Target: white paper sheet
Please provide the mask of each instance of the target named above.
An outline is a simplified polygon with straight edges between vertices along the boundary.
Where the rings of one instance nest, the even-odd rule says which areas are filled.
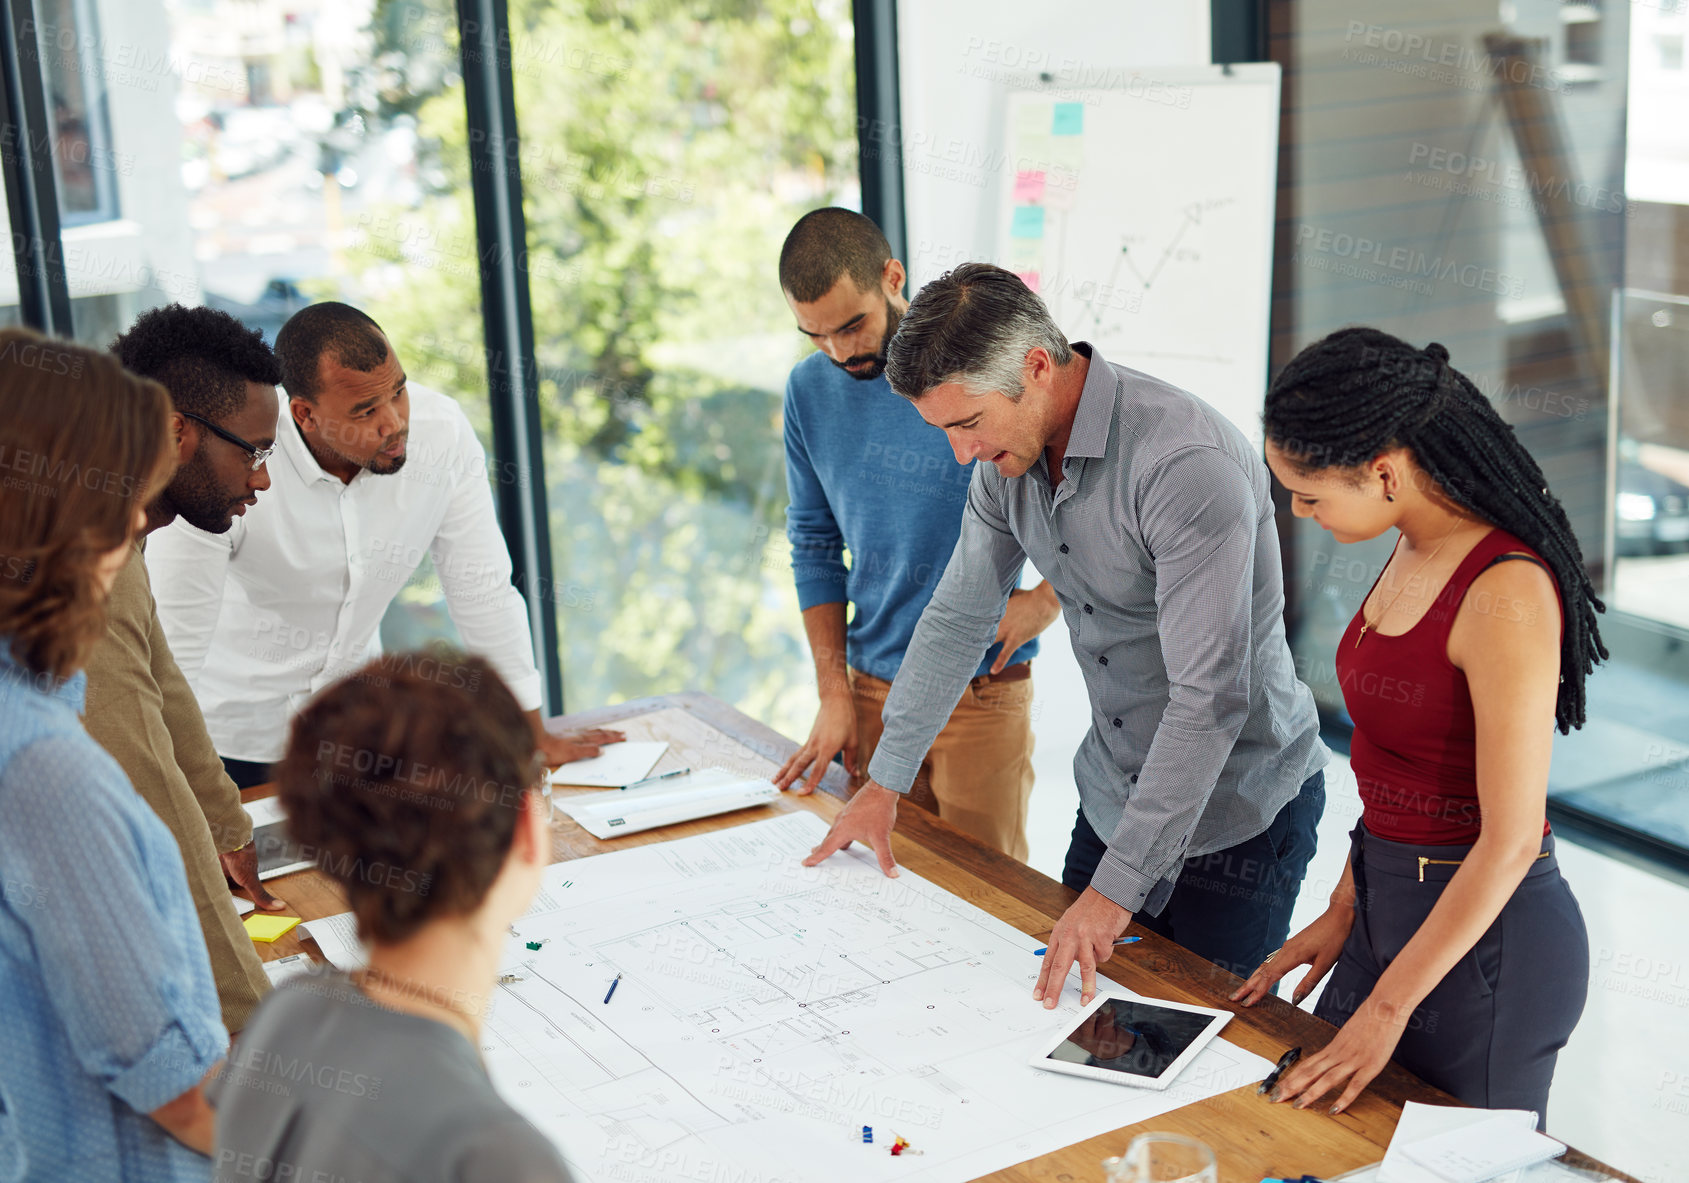
[[[299,953],[278,959],[264,962],[263,967],[272,985],[277,986],[290,979],[310,972],[315,964],[307,954]]]
[[[798,813],[709,834],[558,864],[547,871],[544,900],[517,922],[503,970],[523,979],[500,987],[483,1033],[482,1054],[501,1093],[556,1142],[578,1180],[665,1183],[676,1179],[918,1181],[962,1181],[1262,1079],[1272,1064],[1220,1038],[1164,1093],[1042,1072],[1027,1064],[1034,1048],[1079,1013],[1077,973],[1052,1012],[1031,1000],[1041,943],[911,872],[886,880],[865,851],[845,852],[814,869],[798,862],[826,833],[819,817]],[[924,1155],[892,1157],[889,1144],[899,1133]],[[623,976],[609,1004],[604,992],[619,972]],[[874,1144],[860,1141],[864,1124],[874,1128]]]
[[[635,783],[649,775],[669,746],[663,741],[629,741],[603,746],[600,755],[591,759],[568,763],[553,771],[549,777],[553,785],[619,788]]]
[[[1602,1180],[1611,1180],[1613,1176],[1598,1172],[1566,1167],[1557,1161],[1551,1160],[1510,1174],[1506,1178],[1521,1183],[1591,1183]],[[1382,1163],[1374,1163],[1333,1178],[1329,1183],[1383,1183],[1380,1173]]]
[[[362,968],[367,964],[368,954],[357,937],[356,924],[352,913],[347,912],[304,923],[303,927],[312,937],[331,964],[344,971],[350,971]]]

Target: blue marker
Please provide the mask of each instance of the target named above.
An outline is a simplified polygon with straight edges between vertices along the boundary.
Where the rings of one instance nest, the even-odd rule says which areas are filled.
[[[1132,936],[1123,938],[1114,942],[1115,947],[1137,942],[1143,938],[1136,936]],[[1035,950],[1035,955],[1042,956],[1048,952],[1048,947]]]
[[[604,1004],[608,1003],[615,992],[618,984],[622,977],[622,973],[618,973],[616,977],[612,982],[604,998]]]

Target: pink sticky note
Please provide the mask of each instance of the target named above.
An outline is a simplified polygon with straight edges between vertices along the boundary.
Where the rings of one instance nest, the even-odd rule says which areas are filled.
[[[1045,189],[1045,173],[1041,171],[1018,171],[1016,176],[1013,194],[1013,199],[1016,204],[1035,204],[1041,200]]]
[[[1079,178],[1077,173],[1069,172],[1051,172],[1044,190],[1043,206],[1052,211],[1065,211],[1073,209],[1076,203]]]
[[[1036,271],[1022,271],[1015,274],[1023,281],[1030,291],[1036,294],[1039,290],[1040,274]]]

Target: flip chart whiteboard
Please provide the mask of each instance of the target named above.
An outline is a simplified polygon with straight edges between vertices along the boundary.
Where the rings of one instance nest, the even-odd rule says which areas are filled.
[[[1093,342],[1109,360],[1172,382],[1212,404],[1257,441],[1267,373],[1280,82],[1277,63],[1098,72],[1106,86],[1080,90],[1045,87],[1008,95],[1004,132],[1005,160],[998,221],[998,259],[1041,295],[1069,339]]]

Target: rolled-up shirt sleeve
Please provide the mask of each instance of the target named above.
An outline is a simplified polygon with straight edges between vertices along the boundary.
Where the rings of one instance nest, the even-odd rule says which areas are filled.
[[[128,819],[109,805],[112,793],[133,794],[114,761],[90,762],[83,744],[64,737],[40,740],[17,754],[6,767],[4,791],[0,791],[0,861],[10,882],[28,884],[34,906],[16,909],[14,915],[26,926],[42,978],[82,1068],[137,1112],[149,1113],[193,1088],[226,1051],[229,1037],[222,1023],[208,958],[178,855],[168,837],[147,857],[161,859],[161,875],[147,875],[140,842]]]
[[[467,649],[486,658],[504,679],[522,710],[533,710],[541,705],[541,677],[537,668],[534,638],[525,601],[512,582],[513,565],[499,524],[490,486],[485,453],[462,411],[456,413],[458,462],[450,504],[429,548],[445,594],[448,611]]]
[[[1217,449],[1195,446],[1176,452],[1148,472],[1137,495],[1143,536],[1154,560],[1157,628],[1169,684],[1169,698],[1118,826],[1093,877],[1092,886],[1114,902],[1136,913],[1157,886],[1175,873],[1248,715],[1252,637],[1253,571],[1258,509],[1250,478],[1234,459]]]
[[[783,430],[789,503],[787,511],[787,535],[791,548],[791,564],[801,611],[821,604],[846,602],[848,570],[843,560],[844,546],[843,535],[812,462],[796,408],[794,390],[788,381],[785,403]]]
[[[1018,582],[1026,555],[1010,529],[996,490],[1001,478],[977,464],[970,484],[959,537],[944,573],[921,616],[881,713],[885,727],[868,770],[874,782],[900,793],[908,792],[930,747],[956,707],[988,648],[993,644],[1010,592]]]

